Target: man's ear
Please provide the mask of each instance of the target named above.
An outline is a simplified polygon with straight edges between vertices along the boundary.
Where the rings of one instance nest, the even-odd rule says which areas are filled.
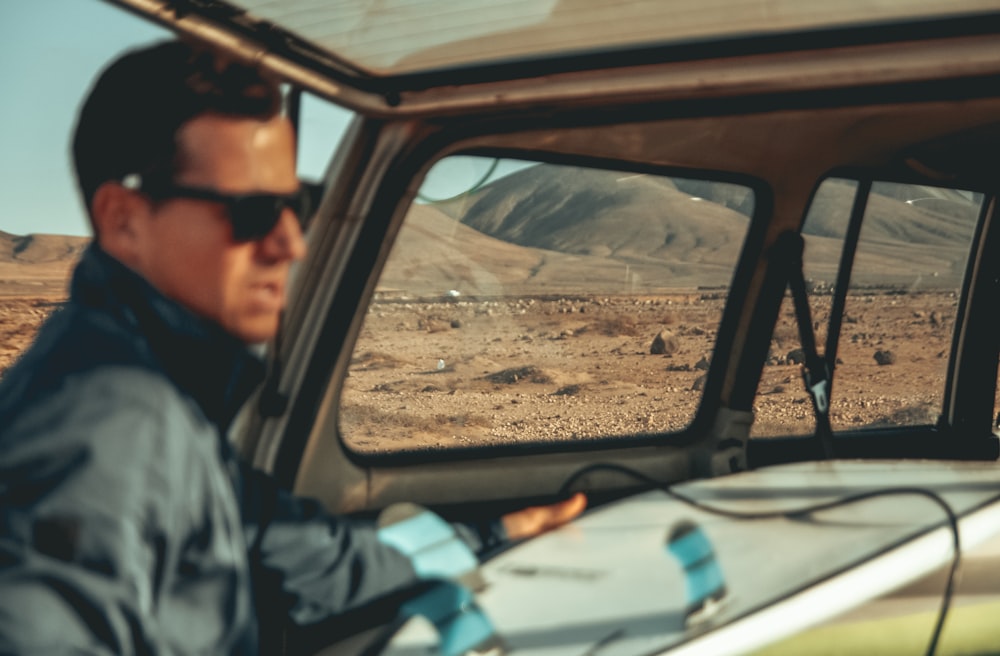
[[[139,262],[140,252],[141,221],[148,217],[149,209],[148,202],[136,192],[127,189],[117,182],[104,182],[95,192],[91,205],[91,211],[95,226],[96,238],[102,250],[126,265],[135,268]]]

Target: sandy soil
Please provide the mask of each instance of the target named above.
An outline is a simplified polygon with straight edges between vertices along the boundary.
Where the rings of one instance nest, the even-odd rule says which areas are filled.
[[[32,341],[40,325],[49,314],[62,303],[65,294],[53,293],[40,296],[0,296],[0,376],[12,364],[19,355]]]
[[[701,380],[711,354],[723,300],[711,294],[687,294],[662,297],[511,299],[500,301],[455,300],[420,303],[384,299],[373,305],[363,330],[344,391],[341,428],[349,443],[363,451],[589,439],[611,435],[630,435],[682,429],[691,419],[701,397]],[[956,299],[947,294],[859,296],[850,298],[840,346],[832,420],[838,428],[933,422],[940,403]],[[756,400],[754,436],[810,432],[813,411],[803,388],[799,365],[789,361],[788,354],[800,346],[791,305],[786,299]],[[54,284],[35,294],[0,294],[0,376],[32,339],[40,324],[66,297]],[[813,307],[821,341],[829,297],[814,297]],[[651,342],[660,331],[668,331],[668,354],[650,354]],[[878,364],[875,352],[892,352],[892,364]]]
[[[385,302],[374,304],[361,336],[342,398],[341,428],[348,441],[360,450],[377,451],[423,446],[443,448],[460,445],[587,439],[680,430],[694,417],[724,300],[713,293],[652,297],[530,299],[425,303]],[[842,334],[832,419],[836,429],[878,425],[933,423],[941,401],[955,300],[950,294],[858,296],[850,299]],[[755,405],[755,437],[809,432],[813,429],[812,409],[793,353],[800,343],[790,300],[782,311]],[[825,325],[830,297],[813,298],[815,323]],[[655,335],[668,330],[668,354],[650,353]],[[883,364],[876,362],[875,353],[882,352]],[[826,339],[821,327],[817,340]]]

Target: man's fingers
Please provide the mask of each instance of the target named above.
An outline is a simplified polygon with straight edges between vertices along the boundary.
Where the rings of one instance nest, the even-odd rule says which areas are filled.
[[[544,531],[561,525],[571,520],[580,514],[585,509],[587,501],[584,493],[576,493],[567,500],[546,506],[530,507],[504,516],[502,520],[509,539],[520,539],[536,535]]]
[[[551,528],[566,523],[581,514],[586,507],[587,501],[586,496],[582,493],[577,493],[565,501],[557,503],[549,507],[551,511],[548,525],[544,528]]]

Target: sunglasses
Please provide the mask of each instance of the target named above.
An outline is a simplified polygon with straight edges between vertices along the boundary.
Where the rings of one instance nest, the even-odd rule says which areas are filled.
[[[165,183],[163,184],[142,184],[136,189],[156,200],[164,200],[174,198],[184,198],[222,203],[226,208],[232,228],[232,239],[237,242],[247,242],[260,240],[270,234],[279,221],[284,210],[288,209],[292,211],[302,228],[310,217],[313,204],[314,186],[304,184],[295,192],[287,194],[267,194],[263,193],[243,194],[230,194],[204,188]]]

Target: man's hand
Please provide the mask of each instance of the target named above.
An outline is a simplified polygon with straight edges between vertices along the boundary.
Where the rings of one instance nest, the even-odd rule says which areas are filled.
[[[509,538],[515,540],[534,536],[542,532],[559,526],[575,518],[585,509],[587,501],[584,493],[577,493],[565,501],[545,506],[530,507],[503,516],[502,521]]]

